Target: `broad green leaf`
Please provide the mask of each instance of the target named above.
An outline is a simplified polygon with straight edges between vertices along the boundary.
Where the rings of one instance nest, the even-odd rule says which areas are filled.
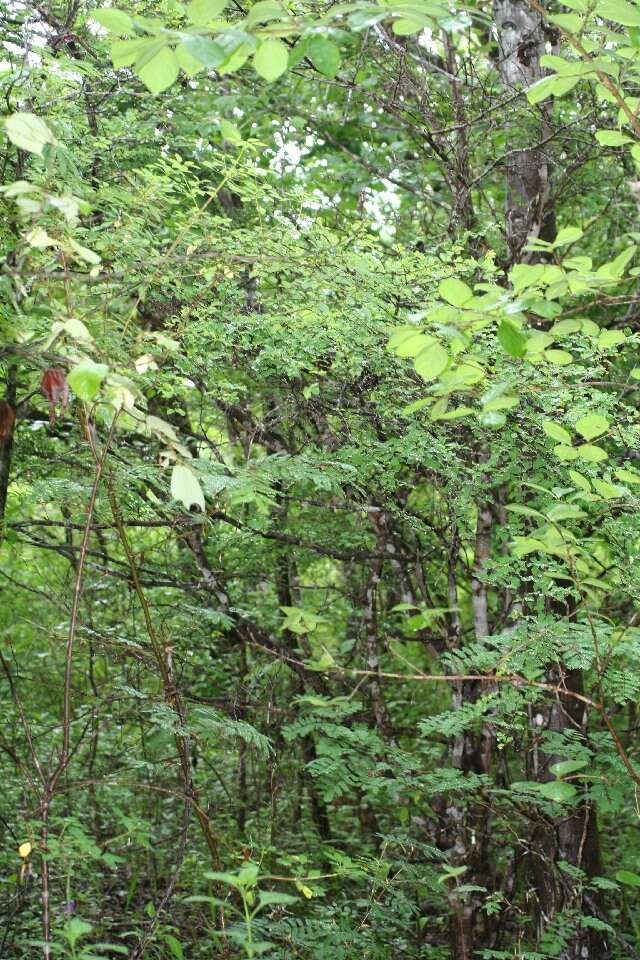
[[[558,803],[565,803],[577,795],[577,789],[571,784],[561,780],[557,780],[544,783],[539,785],[538,792],[545,798]]]
[[[519,404],[520,398],[516,396],[504,395],[503,396],[497,397],[483,404],[483,412],[490,412],[500,410],[506,410],[511,409]]]
[[[591,493],[591,484],[588,478],[576,471],[570,469],[569,472],[570,477],[575,486],[587,493]]]
[[[5,129],[9,138],[14,145],[21,149],[41,156],[46,143],[55,143],[54,135],[42,119],[31,113],[18,112],[11,115],[4,120]]]
[[[264,23],[286,16],[282,6],[274,0],[260,0],[250,8],[246,18],[246,27],[250,28],[259,23]]]
[[[415,333],[403,339],[395,350],[396,355],[403,358],[410,357],[415,357],[426,348],[437,342],[436,338],[431,336],[418,333]]]
[[[640,26],[640,9],[636,6],[623,0],[600,0],[595,9],[596,14],[608,20],[627,26],[635,27]]]
[[[393,33],[399,36],[408,36],[422,31],[429,22],[427,18],[416,18],[402,17],[392,21],[392,29]]]
[[[478,418],[481,425],[493,429],[501,429],[506,423],[506,415],[500,411],[488,411],[490,412],[482,411]]]
[[[526,338],[521,331],[508,321],[504,320],[498,325],[497,336],[498,340],[504,351],[509,355],[515,358],[519,358],[525,355],[526,347]]]
[[[618,498],[623,494],[623,490],[618,486],[603,480],[597,478],[593,478],[592,482],[594,490],[604,499],[607,500]]]
[[[626,870],[618,870],[615,875],[616,880],[620,883],[627,886],[640,887],[640,876],[634,872]]]
[[[243,142],[242,134],[241,133],[237,126],[224,118],[221,118],[219,122],[220,130],[225,140],[233,144],[239,144]]]
[[[119,10],[112,8],[102,8],[92,12],[90,16],[102,26],[111,32],[116,34],[131,33],[134,31],[133,21],[129,15]]]
[[[596,132],[595,136],[598,142],[603,146],[618,147],[633,142],[632,138],[618,131],[610,130],[601,130]]]
[[[566,519],[579,519],[585,516],[584,511],[579,507],[574,504],[558,503],[547,509],[546,514],[548,519],[556,523]]]
[[[187,76],[194,76],[204,68],[204,64],[194,56],[185,43],[181,43],[174,49],[179,66]]]
[[[426,381],[430,381],[436,379],[447,367],[449,363],[449,354],[438,342],[428,347],[419,354],[414,362],[414,367],[417,373]]]
[[[552,23],[556,24],[571,33],[578,33],[583,25],[583,18],[574,13],[575,14],[557,14],[548,16],[548,18]]]
[[[517,558],[521,558],[533,552],[546,552],[546,547],[544,543],[538,539],[527,537],[514,537],[512,543],[511,548],[513,555]]]
[[[544,515],[539,511],[521,504],[510,504],[506,506],[506,510],[520,515],[532,517],[539,519],[544,519]]]
[[[112,63],[115,69],[134,64],[140,55],[149,49],[157,47],[157,41],[155,38],[143,37],[129,39],[115,42],[111,45],[110,52]]]
[[[602,415],[598,414],[591,414],[578,419],[575,424],[575,428],[578,433],[587,440],[591,440],[599,436],[608,431],[610,427],[610,423],[608,419]]]
[[[582,446],[575,448],[578,457],[588,462],[602,462],[608,458],[608,453],[600,447],[590,444],[583,444]]]
[[[622,481],[626,483],[636,484],[640,483],[640,474],[625,468],[620,468],[615,471],[615,476]]]
[[[190,21],[197,26],[204,26],[213,20],[219,17],[227,4],[228,0],[191,0],[186,9],[187,15]]]
[[[68,386],[80,400],[90,401],[95,397],[109,369],[107,365],[102,363],[97,363],[89,359],[82,361],[71,370],[67,377]]]
[[[207,37],[194,36],[185,40],[183,45],[189,55],[197,60],[205,67],[211,69],[215,69],[221,66],[224,62],[227,56],[226,52],[219,43]]]
[[[255,54],[253,60],[253,65],[256,72],[268,82],[273,82],[286,71],[288,64],[288,49],[280,40],[273,38],[262,41]]]
[[[581,321],[577,320],[562,320],[555,323],[552,327],[550,332],[557,336],[567,336],[573,333],[579,332],[581,329]]]
[[[141,68],[137,68],[137,74],[150,92],[154,94],[158,94],[172,85],[175,81],[179,72],[179,63],[175,53],[170,47],[164,46],[155,56]]]
[[[551,765],[549,769],[552,774],[557,777],[562,777],[576,772],[585,768],[588,764],[587,760],[581,759],[583,760],[572,760],[560,761]]]
[[[542,78],[527,88],[526,95],[529,102],[533,105],[545,100],[552,96],[555,88],[557,79],[555,75],[551,75]]]
[[[573,355],[567,351],[559,349],[548,349],[544,351],[544,356],[547,361],[557,366],[565,366],[573,362]]]
[[[307,45],[307,55],[319,73],[329,77],[334,77],[337,73],[340,67],[341,59],[339,49],[333,42],[322,36],[314,36],[309,41]]]
[[[567,462],[575,460],[578,456],[578,448],[573,447],[566,444],[559,444],[553,448],[554,454],[560,459]]]
[[[604,350],[614,346],[626,339],[624,333],[619,330],[608,330],[601,330],[598,337],[597,345],[598,349]]]
[[[474,295],[472,291],[467,284],[455,278],[451,278],[440,282],[438,289],[439,296],[450,304],[456,307],[461,307],[472,299]]]
[[[80,259],[92,265],[97,265],[101,263],[101,257],[93,251],[80,244],[72,238],[69,238],[69,243],[72,249]]]
[[[583,233],[582,229],[576,226],[568,226],[561,229],[558,233],[553,243],[554,248],[557,247],[573,243],[580,239],[582,237]]]
[[[204,513],[205,509],[205,502],[201,486],[199,481],[195,474],[187,467],[182,464],[176,464],[173,468],[171,478],[171,494],[174,499],[180,501],[188,509],[192,506],[198,506]]]
[[[542,424],[542,428],[546,435],[562,444],[569,445],[571,444],[571,436],[569,432],[558,424],[552,421],[544,421]]]
[[[259,893],[259,903],[261,908],[270,905],[288,905],[298,902],[298,898],[289,894],[287,894],[275,891],[267,891]]]

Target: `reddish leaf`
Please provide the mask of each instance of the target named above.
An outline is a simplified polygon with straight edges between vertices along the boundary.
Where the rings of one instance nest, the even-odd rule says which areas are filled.
[[[52,367],[46,369],[43,374],[41,382],[41,389],[43,394],[49,401],[49,417],[51,425],[55,424],[56,414],[56,406],[60,404],[60,413],[63,413],[68,403],[69,395],[69,390],[64,371],[60,368]]]
[[[0,401],[0,445],[1,447],[11,435],[16,417],[15,409],[6,401]]]

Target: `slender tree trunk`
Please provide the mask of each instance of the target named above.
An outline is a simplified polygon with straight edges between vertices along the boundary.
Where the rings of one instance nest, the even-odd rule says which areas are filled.
[[[555,235],[555,216],[550,194],[550,177],[547,142],[550,137],[550,113],[548,104],[529,106],[524,96],[524,90],[544,75],[539,61],[545,50],[545,28],[541,16],[523,0],[494,0],[494,18],[498,41],[498,67],[502,83],[511,91],[523,90],[523,111],[508,112],[506,123],[506,196],[505,223],[509,265],[530,258],[522,252],[529,236],[552,240]]]
[[[4,402],[7,406],[7,419],[5,435],[0,440],[0,543],[3,537],[3,531],[8,493],[13,450],[14,422],[10,422],[11,416],[9,410],[15,412],[16,406],[17,384],[17,374],[15,366],[11,365],[8,371],[6,381],[6,393]]]
[[[454,865],[465,866],[464,882],[491,890],[494,876],[489,857],[490,823],[490,805],[480,797],[462,808],[451,803],[446,809],[454,838],[453,848],[449,851],[449,860]],[[472,960],[478,948],[489,945],[487,919],[482,911],[483,895],[475,892],[459,894],[457,886],[449,890],[449,900],[452,910],[451,936],[452,940],[452,960]],[[477,513],[472,582],[472,603],[475,639],[480,640],[490,633],[488,592],[484,569],[491,552],[493,514],[489,501],[478,503]],[[466,730],[455,738],[453,749],[453,766],[464,772],[476,774],[488,774],[492,766],[495,740],[490,724],[484,724],[481,732]],[[464,681],[454,686],[453,701],[454,709],[460,709],[463,705],[475,703],[486,691],[478,681]],[[456,559],[450,556],[449,583],[450,604],[456,612],[458,599],[452,562]],[[459,637],[458,613],[454,612],[452,623],[455,637]],[[457,532],[452,539],[457,540]]]

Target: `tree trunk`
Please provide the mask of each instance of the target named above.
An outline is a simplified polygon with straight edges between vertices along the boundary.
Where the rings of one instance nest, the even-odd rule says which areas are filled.
[[[550,180],[547,142],[550,136],[550,111],[547,103],[529,107],[522,93],[525,109],[521,112],[508,111],[506,125],[506,197],[505,224],[509,266],[520,261],[533,258],[522,253],[529,236],[547,240],[554,239],[556,231],[553,204],[550,197]],[[524,90],[544,75],[539,61],[545,50],[545,26],[539,14],[525,3],[518,0],[494,0],[494,17],[498,41],[498,68],[503,85],[513,91]]]

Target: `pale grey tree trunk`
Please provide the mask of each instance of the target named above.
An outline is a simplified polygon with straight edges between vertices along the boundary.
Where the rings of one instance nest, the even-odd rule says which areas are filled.
[[[509,255],[509,264],[533,259],[532,254],[522,251],[529,236],[552,240],[555,235],[555,218],[550,193],[549,151],[550,147],[549,102],[531,106],[526,100],[524,91],[545,74],[539,62],[546,49],[545,27],[539,14],[521,0],[494,0],[493,10],[498,47],[498,68],[503,85],[512,92],[523,91],[521,99],[508,112],[506,119],[506,192],[505,217],[506,237]]]

